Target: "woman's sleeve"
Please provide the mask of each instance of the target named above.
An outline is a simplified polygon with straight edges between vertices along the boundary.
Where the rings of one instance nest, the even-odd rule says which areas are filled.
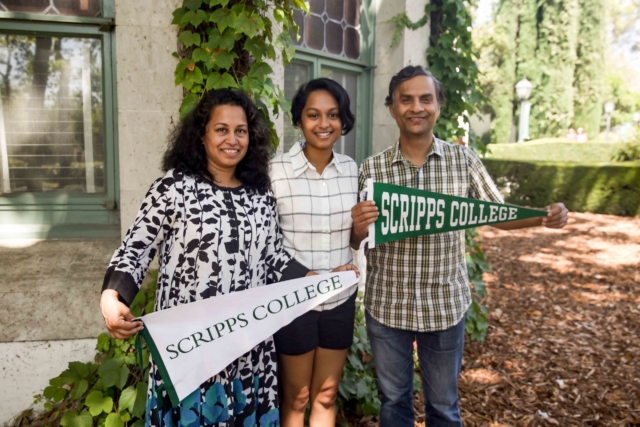
[[[266,262],[267,266],[267,282],[268,284],[304,277],[310,270],[301,264],[289,255],[284,248],[283,243],[282,231],[279,225],[275,197],[269,193],[267,202],[270,212],[268,212],[270,223],[270,228],[268,237]]]
[[[112,289],[117,291],[121,300],[129,306],[137,294],[148,267],[172,226],[176,215],[175,204],[175,179],[173,175],[168,174],[153,183],[146,195],[135,220],[127,232],[122,244],[114,253],[104,278],[102,290]]]

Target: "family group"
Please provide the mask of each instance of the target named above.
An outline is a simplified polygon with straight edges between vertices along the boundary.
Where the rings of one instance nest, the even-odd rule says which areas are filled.
[[[353,264],[352,253],[367,236],[368,226],[379,218],[379,210],[373,201],[359,200],[367,180],[499,203],[504,200],[476,154],[467,147],[437,139],[432,132],[446,98],[443,86],[429,71],[417,66],[406,66],[391,79],[385,105],[398,126],[399,139],[358,166],[352,159],[333,150],[335,142],[355,128],[348,93],[335,81],[322,77],[302,84],[292,100],[291,115],[303,138],[288,151],[273,158],[270,129],[250,98],[240,91],[223,89],[208,92],[172,134],[161,166],[166,175],[154,181],[120,247],[116,250],[105,275],[100,304],[107,327],[114,338],[126,339],[142,329],[128,310],[154,257],[158,256],[159,266],[155,310],[159,311],[200,300],[310,275],[358,269]],[[413,355],[415,342],[420,363],[428,427],[461,426],[458,391],[464,341],[464,315],[471,302],[465,258],[464,231],[451,231],[386,243],[366,250],[365,318],[375,362],[381,401],[380,426],[414,426],[413,389]],[[304,314],[242,356],[174,407],[167,395],[156,364],[151,360],[146,416],[146,426],[250,426],[319,427],[336,425],[335,404],[342,371],[352,342],[357,287],[353,286]],[[563,228],[569,213],[561,202],[548,206],[548,216],[495,225],[503,230],[537,226]]]

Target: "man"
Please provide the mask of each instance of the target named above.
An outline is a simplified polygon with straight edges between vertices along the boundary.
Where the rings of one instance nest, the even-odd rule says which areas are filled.
[[[413,341],[417,343],[425,401],[426,422],[429,427],[462,426],[458,398],[458,381],[463,353],[464,335],[464,315],[471,302],[465,258],[464,230],[417,237],[383,244],[367,252],[367,283],[365,296],[366,322],[375,360],[381,399],[380,427],[414,426],[413,390]],[[445,98],[442,83],[421,67],[407,66],[392,78],[385,104],[400,129],[400,139],[395,145],[364,161],[359,170],[359,190],[364,188],[366,179],[452,195],[503,203],[503,199],[477,156],[467,147],[447,143],[434,137],[433,130]],[[352,208],[353,225],[351,243],[356,248],[367,235],[367,226],[378,219],[378,210],[373,201],[363,201]],[[502,229],[514,229],[541,225],[550,228],[563,228],[567,221],[568,211],[561,202],[549,206],[547,217],[517,221],[495,226]]]

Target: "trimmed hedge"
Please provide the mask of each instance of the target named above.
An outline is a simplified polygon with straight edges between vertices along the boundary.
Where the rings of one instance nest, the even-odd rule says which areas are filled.
[[[633,162],[589,164],[538,162],[489,159],[482,160],[488,171],[504,195],[507,203],[540,207],[546,206],[554,202],[563,202],[571,211],[628,216],[640,216],[640,162]]]
[[[549,138],[526,142],[519,144],[491,144],[488,146],[490,153],[486,156],[490,158],[531,161],[570,162],[588,163],[595,162],[609,162],[625,143],[589,142],[583,143],[562,139],[555,139]]]

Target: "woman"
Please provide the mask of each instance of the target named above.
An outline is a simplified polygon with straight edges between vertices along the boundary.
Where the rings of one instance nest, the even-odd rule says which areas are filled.
[[[223,89],[205,94],[194,111],[176,128],[163,161],[165,176],[154,182],[122,244],[115,252],[105,278],[100,308],[113,338],[126,338],[138,332],[143,326],[133,322],[128,307],[136,294],[150,262],[159,251],[159,270],[155,310],[161,310],[215,296],[312,274],[284,251],[268,175],[269,131],[250,99],[240,92]],[[268,338],[202,385],[176,407],[172,407],[155,364],[151,364],[145,425],[248,425],[279,426],[275,353],[272,338]],[[356,268],[346,265],[342,270]]]
[[[353,262],[349,243],[352,224],[351,209],[357,202],[357,166],[351,158],[334,152],[333,147],[337,140],[353,128],[355,119],[350,110],[348,93],[337,82],[326,78],[319,78],[302,85],[293,99],[291,112],[294,125],[302,130],[304,139],[292,147],[289,152],[277,157],[272,161],[270,174],[286,251],[307,267],[319,273],[326,273],[336,266]],[[284,427],[303,426],[306,403],[311,402],[310,427],[335,426],[335,405],[339,382],[349,348],[353,340],[356,287],[352,287],[297,319],[274,335],[278,355],[281,384],[281,422]]]

